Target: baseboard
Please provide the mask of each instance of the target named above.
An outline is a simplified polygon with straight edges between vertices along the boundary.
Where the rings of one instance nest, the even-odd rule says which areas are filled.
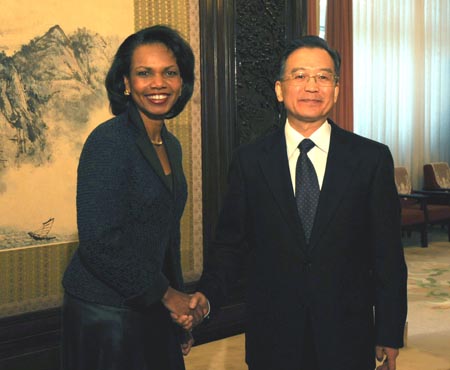
[[[59,359],[59,346],[56,347],[43,349],[39,351],[26,353],[12,357],[6,359],[0,360],[0,369],[3,370],[60,370]]]

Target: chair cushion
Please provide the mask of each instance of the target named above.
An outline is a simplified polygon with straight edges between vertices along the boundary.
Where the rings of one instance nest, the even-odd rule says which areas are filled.
[[[442,205],[433,205],[429,204],[427,205],[428,211],[428,217],[430,222],[442,221],[446,220],[450,220],[450,206]]]
[[[405,167],[395,167],[395,181],[397,188],[398,193],[401,194],[411,194],[412,189],[412,185],[410,180],[409,175]]]
[[[417,225],[423,224],[425,222],[425,218],[424,213],[422,210],[418,209],[407,208],[403,208],[402,210],[401,217],[402,226],[406,226]]]

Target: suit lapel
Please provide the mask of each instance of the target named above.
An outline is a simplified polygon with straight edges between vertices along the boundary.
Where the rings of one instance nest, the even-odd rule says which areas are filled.
[[[325,231],[335,212],[343,196],[347,190],[348,184],[351,179],[356,166],[356,162],[352,155],[352,146],[348,139],[350,135],[336,125],[332,123],[332,128],[329,153],[328,154],[325,175],[320,195],[319,202],[310,241],[310,249],[314,248],[321,236]]]
[[[184,174],[183,173],[182,163],[181,158],[179,152],[178,145],[176,142],[174,137],[168,132],[166,127],[164,125],[162,133],[163,140],[165,141],[167,154],[169,159],[172,172],[173,180],[173,191],[175,196],[178,185],[182,184],[184,180],[183,179]]]
[[[259,163],[266,181],[283,215],[286,222],[297,236],[299,240],[299,244],[305,244],[305,239],[302,232],[300,219],[298,213],[295,201],[290,174],[289,168],[284,130],[279,129],[272,137],[263,148],[259,159]]]

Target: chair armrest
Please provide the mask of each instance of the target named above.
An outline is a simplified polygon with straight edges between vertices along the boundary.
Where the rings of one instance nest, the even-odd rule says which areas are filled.
[[[435,203],[439,204],[448,205],[450,206],[450,191],[440,190],[433,191],[429,190],[422,190],[420,191],[416,191],[420,194],[429,197],[429,203]]]
[[[415,190],[415,193],[427,195],[432,196],[449,196],[450,194],[450,189],[441,189],[437,190]]]
[[[410,199],[416,201],[418,205],[419,204],[421,209],[423,209],[427,214],[428,199],[431,199],[428,195],[413,193],[406,194],[402,194],[398,193],[400,201],[403,200],[401,199],[406,200]]]
[[[425,194],[419,193],[417,193],[401,194],[400,193],[398,194],[400,198],[404,198],[420,200],[425,200],[429,198],[429,196]]]

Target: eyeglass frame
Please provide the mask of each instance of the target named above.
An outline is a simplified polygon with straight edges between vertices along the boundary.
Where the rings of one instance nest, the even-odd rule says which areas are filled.
[[[339,81],[339,76],[332,72],[326,71],[322,71],[317,73],[313,75],[309,74],[302,70],[297,70],[290,73],[290,77],[287,77],[279,80],[282,82],[290,82],[297,86],[301,86],[305,85],[309,82],[311,78],[314,78],[314,83],[322,87],[332,87],[337,85]],[[333,84],[327,85],[323,85],[317,78],[324,74],[328,74],[332,77],[330,82]],[[300,81],[295,79],[295,76],[302,74],[305,76],[305,80]]]

